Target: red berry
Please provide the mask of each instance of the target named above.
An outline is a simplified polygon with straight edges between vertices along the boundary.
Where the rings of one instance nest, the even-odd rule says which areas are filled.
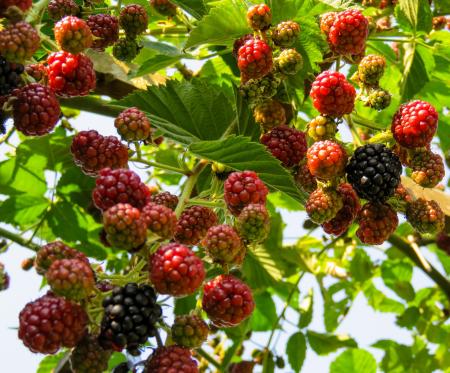
[[[25,135],[30,136],[37,136],[44,135],[52,131],[59,119],[60,113],[60,105],[53,91],[47,87],[37,83],[31,83],[19,89],[17,89],[12,93],[15,98],[13,105],[13,110],[14,126]]]
[[[62,298],[56,297],[50,293],[48,294],[28,303],[19,314],[19,319],[20,323],[19,327],[18,336],[31,351],[37,353],[54,354],[62,347],[72,348],[81,340],[86,331],[88,319],[86,312],[78,305]]]
[[[74,16],[67,16],[56,23],[54,30],[55,40],[62,50],[74,54],[78,54],[91,46],[93,41],[92,33],[88,25],[84,20]]]
[[[98,175],[99,171],[105,168],[117,169],[126,167],[128,163],[128,148],[120,142],[118,138],[111,136],[104,137],[94,130],[88,131],[80,131],[73,139],[71,147],[71,151],[75,162],[82,169],[85,174],[92,176]]]
[[[51,0],[48,5],[47,10],[50,18],[55,21],[59,21],[66,16],[77,16],[80,12],[80,8],[74,0]]]
[[[393,118],[391,129],[395,139],[401,146],[408,148],[425,147],[430,143],[437,129],[438,114],[432,105],[424,101],[416,100],[400,106]]]
[[[212,209],[202,206],[191,206],[184,210],[181,215],[176,226],[175,233],[175,241],[187,245],[197,245],[205,236],[208,229],[217,223],[217,216]]]
[[[259,243],[264,241],[267,237],[270,231],[270,216],[265,206],[261,204],[250,204],[245,206],[239,215],[236,221],[236,226],[240,236],[247,243]]]
[[[317,182],[316,178],[312,175],[306,163],[300,165],[297,170],[295,174],[295,181],[298,186],[306,192],[309,193],[313,192],[317,187]]]
[[[25,70],[28,75],[33,78],[36,82],[41,83],[46,82],[48,77],[47,73],[47,69],[45,65],[41,63],[37,63],[33,64],[30,64],[25,67]]]
[[[194,252],[187,247],[177,243],[172,243],[161,246],[154,254],[150,255],[150,279],[152,284],[160,294],[168,294],[172,296],[181,297],[194,293],[202,283],[205,277],[205,271],[202,260],[196,256]]]
[[[243,82],[253,78],[260,78],[268,74],[272,69],[273,64],[272,53],[272,49],[265,41],[257,39],[250,39],[238,50],[238,66],[241,72]]]
[[[119,134],[123,140],[128,141],[141,141],[146,140],[151,136],[151,131],[150,122],[144,113],[135,107],[131,107],[121,112],[115,120],[114,124]]]
[[[96,85],[96,77],[92,62],[89,57],[82,54],[73,55],[73,54],[67,52],[61,51],[50,54],[47,59],[48,69],[48,85],[55,91],[57,95],[64,97],[81,96],[88,95],[90,91],[94,89]]]
[[[31,58],[38,49],[40,44],[40,38],[38,33],[28,22],[20,21],[22,22],[12,23],[0,31],[0,48],[1,54],[7,61],[12,62],[21,63]]]
[[[398,218],[397,214],[390,205],[386,203],[368,202],[361,209],[358,215],[358,220],[359,228],[356,233],[361,242],[372,245],[382,245],[396,229],[398,225]]]
[[[344,173],[348,158],[345,149],[338,143],[328,140],[315,142],[308,150],[307,153],[307,164],[311,174],[320,179],[329,180],[335,177],[342,176]]]
[[[230,364],[230,366],[228,370],[228,373],[253,373],[254,366],[257,364],[253,361],[241,361],[239,362]]]
[[[54,261],[62,259],[77,259],[83,261],[89,265],[89,262],[87,258],[84,253],[78,251],[66,245],[60,241],[56,241],[47,244],[41,247],[37,253],[35,261],[35,267],[38,274],[44,275],[53,263]]]
[[[247,12],[247,23],[253,30],[258,31],[264,31],[268,29],[271,25],[272,19],[272,15],[271,10],[268,5],[264,4],[257,4],[259,5],[254,5],[249,8]]]
[[[306,204],[306,212],[313,222],[320,224],[327,222],[336,217],[336,216],[339,211],[343,207],[343,203],[342,196],[334,190],[330,188],[323,189],[319,188],[310,194],[310,195]]]
[[[307,149],[306,138],[304,132],[299,131],[286,125],[282,125],[272,129],[271,131],[263,135],[260,140],[272,154],[275,157],[280,160],[285,167],[292,167],[298,164],[304,158]]]
[[[147,225],[147,229],[164,239],[169,239],[173,237],[175,231],[175,227],[177,223],[176,215],[173,210],[163,205],[159,205],[151,202],[146,204],[142,210],[142,214],[145,221]]]
[[[70,355],[70,365],[72,373],[94,373],[103,372],[108,370],[108,362],[111,356],[112,352],[111,350],[106,350],[101,347],[96,337],[92,335],[86,334],[83,338],[77,345]]]
[[[443,160],[440,155],[427,150],[423,151],[418,151],[412,158],[409,163],[409,166],[412,170],[411,178],[418,184],[423,187],[428,188],[432,188],[438,185],[440,181],[444,179],[445,173],[445,168]]]
[[[174,195],[169,192],[160,192],[162,193],[152,194],[151,198],[151,202],[155,203],[159,205],[163,205],[171,209],[171,210],[175,210],[178,204],[178,196]]]
[[[121,11],[119,19],[120,26],[121,26],[129,38],[134,38],[138,35],[144,32],[147,28],[148,20],[148,16],[146,11],[144,7],[140,5],[136,4],[131,4],[124,7]]]
[[[118,203],[106,210],[103,216],[103,222],[107,241],[114,247],[118,249],[123,249],[129,251],[134,251],[140,248],[141,245],[145,243],[146,237],[146,230],[147,226],[143,217],[138,209],[126,203]]]
[[[406,210],[406,218],[413,228],[420,233],[425,233],[432,234],[441,232],[445,225],[445,215],[438,203],[433,200],[427,200],[420,198],[408,204]]]
[[[349,9],[337,14],[329,30],[328,37],[328,41],[332,50],[338,54],[347,55],[356,55],[364,51],[369,29],[368,28],[369,24],[367,19],[358,9]]]
[[[224,224],[211,227],[208,232],[201,245],[205,248],[207,254],[214,260],[212,261],[222,264],[240,264],[239,260],[244,258],[245,252],[245,248],[243,245],[239,236],[233,227]]]
[[[119,22],[117,17],[111,15],[105,14],[96,14],[88,16],[87,23],[94,37],[95,37],[92,46],[92,48],[100,50],[104,50],[104,48],[111,46],[118,40],[119,36]]]
[[[254,309],[255,305],[251,289],[243,282],[237,278],[231,275],[219,275],[205,284],[203,289],[202,308],[207,314],[212,323],[218,327],[232,327],[237,325],[250,316]]]
[[[96,186],[93,190],[92,195],[94,203],[100,210],[105,210],[113,206],[118,203],[127,203],[141,210],[150,200],[150,193],[149,189],[141,180],[138,174],[131,170],[125,169],[115,169],[105,168],[100,171],[96,182]]]
[[[194,315],[180,315],[175,317],[174,323],[171,328],[171,336],[174,343],[180,346],[188,348],[199,348],[206,340],[208,336],[209,332],[208,326],[204,320],[198,316]]]
[[[265,204],[268,190],[262,180],[260,180],[256,173],[252,171],[244,171],[240,172],[234,172],[230,174],[224,184],[224,198],[229,211],[237,217],[244,207],[251,203]]]
[[[79,300],[87,298],[94,289],[95,285],[95,280],[93,272],[90,266],[85,260],[73,259],[62,259],[58,260],[55,260],[47,271],[45,275],[48,283],[55,294],[73,300]]]
[[[196,361],[192,357],[190,350],[176,345],[165,347],[158,347],[154,352],[147,360],[145,364],[146,372],[151,373],[197,373],[199,372]]]
[[[249,40],[253,40],[254,38],[253,34],[247,34],[234,41],[233,47],[233,51],[232,53],[235,58],[238,59],[238,53],[240,48]]]
[[[333,24],[338,14],[337,12],[329,12],[321,15],[320,20],[320,28],[322,32],[328,36],[328,35]]]
[[[32,5],[32,0],[0,0],[0,15],[3,15],[7,9],[11,6],[15,6],[19,8],[22,12],[26,12]]]

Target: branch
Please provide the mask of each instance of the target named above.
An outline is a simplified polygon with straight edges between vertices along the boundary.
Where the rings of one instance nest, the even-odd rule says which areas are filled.
[[[1,227],[0,228],[0,237],[3,237],[9,240],[18,244],[23,247],[27,248],[36,252],[40,249],[40,246],[32,242],[28,239],[23,238],[21,235],[11,232]]]
[[[122,107],[111,105],[109,101],[102,99],[98,97],[88,96],[82,97],[76,97],[68,99],[60,99],[61,106],[65,106],[66,107],[83,111],[87,111],[93,113],[112,117],[116,117],[123,109]]]
[[[426,261],[424,262],[425,259],[419,255],[409,243],[401,237],[395,234],[392,234],[388,241],[397,248],[405,255],[409,258],[429,277],[440,287],[450,301],[450,281],[444,276],[434,267],[430,263]]]

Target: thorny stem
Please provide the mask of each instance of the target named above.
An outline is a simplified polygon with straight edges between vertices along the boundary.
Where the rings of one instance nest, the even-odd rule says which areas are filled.
[[[40,246],[32,242],[18,234],[9,231],[1,227],[0,228],[0,237],[3,237],[18,244],[23,247],[25,247],[33,251],[37,252],[40,248]]]

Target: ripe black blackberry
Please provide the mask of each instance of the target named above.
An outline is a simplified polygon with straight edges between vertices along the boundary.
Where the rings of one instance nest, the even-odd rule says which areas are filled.
[[[356,149],[355,152],[346,168],[348,182],[353,186],[359,197],[376,202],[382,202],[394,194],[394,192],[400,181],[400,177],[402,170],[401,162],[395,154],[383,144],[367,144]]]
[[[156,330],[155,325],[162,315],[161,307],[156,302],[156,295],[154,289],[148,285],[138,285],[135,283],[129,283],[122,287],[114,288],[111,295],[106,297],[103,302],[103,306],[105,311],[101,325],[101,332],[99,338],[100,343],[103,348],[120,351],[125,347],[131,355],[140,355],[138,347],[146,342],[148,338],[156,335]]]
[[[17,88],[21,82],[20,76],[24,71],[24,66],[20,64],[16,63],[11,63],[1,56],[0,57],[0,96],[7,95],[11,93],[13,89]]]

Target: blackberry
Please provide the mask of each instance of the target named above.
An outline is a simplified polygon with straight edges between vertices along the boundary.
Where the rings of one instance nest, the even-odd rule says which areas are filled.
[[[51,0],[48,5],[47,10],[50,18],[55,21],[59,21],[66,16],[77,16],[80,12],[80,8],[74,0]]]
[[[160,319],[162,315],[162,309],[156,302],[157,296],[152,286],[133,283],[129,283],[122,287],[117,287],[112,290],[112,294],[108,296],[103,300],[104,314],[101,324],[101,332],[99,338],[100,343],[103,348],[121,351],[124,347],[131,355],[139,355],[139,346],[145,344],[149,337],[155,336],[157,331],[155,325]]]
[[[241,80],[245,82],[246,81],[253,78],[260,78],[271,72],[273,65],[272,49],[265,41],[253,38],[246,41],[242,47],[238,50],[238,67],[241,72]]]
[[[173,237],[177,220],[175,212],[169,208],[163,205],[159,205],[151,202],[146,204],[142,210],[142,215],[147,225],[147,229],[164,239],[170,239]]]
[[[188,245],[196,245],[206,234],[208,229],[217,223],[217,216],[212,209],[202,206],[191,206],[183,211],[179,219],[175,229],[175,241],[181,243]]]
[[[307,129],[307,133],[309,137],[315,141],[319,141],[329,139],[333,139],[337,131],[337,125],[333,118],[326,116],[319,115],[308,123]]]
[[[175,210],[178,204],[178,196],[174,195],[169,192],[160,192],[162,193],[152,194],[150,199],[152,203],[158,204],[159,205],[163,205],[171,209],[171,210]]]
[[[206,237],[202,240],[202,245],[205,249],[206,253],[214,260],[212,261],[222,264],[234,264],[232,263],[240,264],[239,260],[245,256],[245,248],[239,236],[233,227],[224,224],[211,227],[208,231]]]
[[[272,21],[272,15],[271,10],[268,5],[264,4],[257,4],[259,5],[254,5],[249,8],[247,12],[247,23],[253,30],[258,31],[263,31],[267,30],[270,26]]]
[[[171,328],[171,333],[172,339],[177,345],[189,348],[197,348],[201,346],[206,340],[209,332],[209,329],[206,323],[201,317],[194,315],[180,315],[175,318],[174,323]]]
[[[8,62],[6,59],[0,56],[0,96],[7,95],[11,93],[13,89],[17,88],[21,84],[21,79],[20,75],[24,72],[24,66],[20,64]]]
[[[357,79],[365,86],[377,86],[380,80],[384,73],[386,65],[386,61],[383,56],[375,55],[366,55],[362,60],[358,66]]]
[[[295,172],[294,179],[297,185],[298,186],[303,190],[308,193],[310,193],[314,191],[317,187],[317,179],[311,173],[306,163],[302,163]]]
[[[394,209],[388,203],[368,202],[361,209],[358,214],[358,220],[359,228],[356,233],[357,237],[364,243],[372,245],[382,245],[396,229],[398,225],[398,216]]]
[[[106,371],[108,367],[108,362],[113,351],[103,349],[100,345],[97,338],[87,333],[71,353],[70,358],[71,371],[74,373],[97,373]]]
[[[400,181],[400,177],[402,170],[401,162],[397,156],[383,144],[367,144],[356,149],[346,168],[348,182],[353,186],[359,197],[372,201],[378,202],[382,202],[394,194],[394,192]]]
[[[266,239],[270,231],[270,216],[265,206],[261,204],[248,204],[241,212],[236,220],[236,228],[244,242],[249,243],[261,243]]]
[[[121,61],[130,62],[138,55],[141,48],[139,44],[137,43],[135,39],[125,38],[121,38],[114,44],[113,51],[113,56],[117,59]]]
[[[117,17],[111,15],[105,14],[93,14],[95,15],[90,15],[86,21],[91,31],[95,38],[92,45],[92,48],[97,49],[101,51],[105,48],[114,44],[118,40],[119,36],[119,23]]]
[[[55,40],[60,48],[64,51],[74,54],[77,54],[92,46],[93,40],[93,36],[90,28],[84,20],[74,16],[66,16],[55,24],[54,31]]]
[[[392,96],[391,95],[387,90],[381,89],[377,89],[371,90],[364,105],[379,111],[383,110],[388,107],[390,106]]]
[[[122,139],[129,142],[134,141],[142,141],[146,140],[150,137],[151,133],[150,121],[149,121],[144,112],[135,107],[131,107],[126,109],[119,114],[115,120],[114,125]]]
[[[246,98],[251,104],[258,103],[265,100],[265,99],[269,99],[276,95],[278,87],[280,86],[281,80],[280,78],[272,74],[271,74],[259,79],[250,79],[245,83],[240,86],[240,91],[244,98]]]
[[[312,221],[318,224],[322,224],[327,222],[336,217],[336,216],[339,211],[343,206],[343,200],[341,195],[331,188],[321,189],[323,188],[319,188],[311,193],[306,204],[305,208],[308,215]]]
[[[14,6],[18,7],[22,12],[26,12],[32,5],[32,0],[0,0],[0,15],[4,15],[9,7]]]
[[[197,362],[192,357],[190,350],[176,345],[166,347],[166,346],[156,348],[154,352],[147,360],[145,364],[145,371],[148,373],[198,373]]]
[[[408,165],[412,170],[411,178],[419,185],[425,188],[432,188],[438,185],[440,181],[442,181],[445,175],[445,168],[443,160],[441,156],[428,150],[422,150],[416,152],[412,157]]]
[[[252,34],[247,34],[235,40],[233,45],[233,49],[232,53],[235,58],[238,59],[238,54],[239,50],[248,40],[252,40],[254,39],[254,35]]]
[[[48,77],[47,70],[46,66],[42,63],[36,63],[34,64],[30,64],[25,67],[25,71],[27,75],[31,77],[38,83],[44,83],[47,79]]]
[[[294,75],[303,68],[303,58],[301,54],[294,49],[284,49],[280,54],[274,61],[274,64],[277,70],[283,74],[288,75]]]
[[[146,30],[148,22],[148,16],[146,11],[144,7],[140,5],[136,4],[131,4],[124,7],[121,11],[119,19],[119,23],[125,32],[128,37],[133,38],[141,34]]]
[[[274,127],[279,126],[286,123],[286,112],[284,106],[278,101],[274,99],[269,99],[257,105],[254,109],[253,113],[256,123],[260,125],[264,131],[268,131]]]
[[[275,45],[283,47],[289,47],[293,45],[296,41],[300,32],[300,28],[299,24],[293,21],[286,21],[280,23],[276,26],[272,32],[272,39]]]
[[[322,140],[314,143],[307,151],[307,164],[311,174],[320,179],[326,180],[330,180],[336,177],[342,176],[344,173],[348,158],[345,148],[336,142],[328,140]]]
[[[406,218],[413,228],[420,233],[426,233],[433,234],[442,231],[445,225],[445,215],[437,202],[433,200],[427,200],[420,198],[408,204],[406,210]]]
[[[89,264],[88,258],[83,253],[76,250],[66,245],[60,241],[54,241],[56,242],[51,242],[41,247],[37,253],[35,260],[35,268],[38,274],[44,275],[50,267],[56,260],[67,259],[78,259],[84,261],[88,266]]]
[[[29,23],[22,21],[15,23],[11,23],[0,31],[0,49],[2,56],[11,62],[21,63],[31,58],[35,52],[39,49],[40,39],[38,32]]]

